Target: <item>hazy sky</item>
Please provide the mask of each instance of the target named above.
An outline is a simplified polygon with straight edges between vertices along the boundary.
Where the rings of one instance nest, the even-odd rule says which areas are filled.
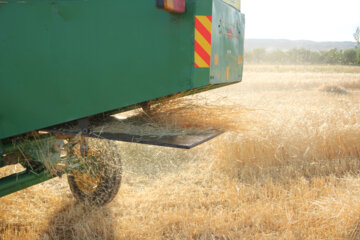
[[[331,41],[354,41],[353,35],[358,25],[360,28],[360,0],[268,0],[242,0],[242,11],[246,17],[246,27],[245,38],[276,38],[298,40]]]

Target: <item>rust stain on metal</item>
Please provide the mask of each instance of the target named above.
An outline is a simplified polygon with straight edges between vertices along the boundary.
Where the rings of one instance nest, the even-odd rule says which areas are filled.
[[[227,66],[226,71],[226,79],[228,82],[229,78],[229,72],[230,68],[231,67]]]
[[[219,60],[218,54],[215,54],[214,57],[214,65],[218,65],[218,61],[219,63],[218,58]]]
[[[240,65],[242,61],[242,58],[239,54],[238,59],[238,64]]]

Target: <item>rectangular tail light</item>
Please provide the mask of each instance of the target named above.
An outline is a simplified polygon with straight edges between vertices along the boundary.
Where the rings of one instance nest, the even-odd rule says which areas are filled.
[[[156,6],[157,8],[172,12],[180,13],[184,13],[185,11],[185,0],[156,0]]]

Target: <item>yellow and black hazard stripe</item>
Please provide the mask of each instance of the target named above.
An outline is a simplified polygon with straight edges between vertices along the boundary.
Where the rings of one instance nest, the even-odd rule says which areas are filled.
[[[209,68],[211,63],[211,43],[212,21],[212,16],[195,16],[195,40],[194,59],[195,67],[198,68]]]

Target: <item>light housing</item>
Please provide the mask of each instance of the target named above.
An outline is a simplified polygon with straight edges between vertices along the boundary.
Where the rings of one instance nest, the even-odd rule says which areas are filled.
[[[185,0],[156,0],[156,7],[160,9],[172,12],[179,13],[184,13],[185,11]]]

